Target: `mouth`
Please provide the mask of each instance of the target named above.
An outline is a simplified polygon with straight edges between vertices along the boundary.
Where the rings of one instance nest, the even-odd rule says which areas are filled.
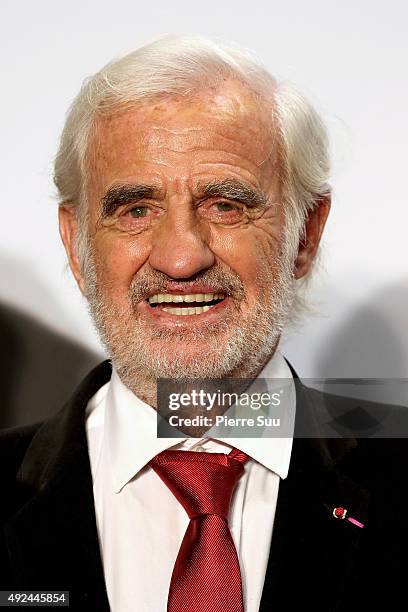
[[[192,316],[204,314],[224,303],[228,296],[222,293],[190,293],[192,294],[177,293],[169,294],[171,293],[159,294],[159,293],[150,296],[146,301],[148,308],[153,310],[156,314],[165,313],[176,316]]]

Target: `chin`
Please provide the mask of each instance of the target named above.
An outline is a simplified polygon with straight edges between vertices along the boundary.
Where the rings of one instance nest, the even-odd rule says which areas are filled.
[[[137,360],[146,367],[154,378],[221,378],[227,376],[242,359],[241,351],[224,338],[217,336],[210,341],[206,339],[198,340],[193,338],[187,339],[175,339],[171,342],[156,339],[155,341],[145,343],[143,347],[139,345]]]
[[[163,352],[160,357],[152,359],[149,365],[156,378],[162,377],[167,378],[218,378],[224,376],[230,368],[230,364],[226,362],[226,358],[219,354],[208,355],[208,350],[202,349],[191,352],[191,347],[187,354],[181,350],[170,352]]]

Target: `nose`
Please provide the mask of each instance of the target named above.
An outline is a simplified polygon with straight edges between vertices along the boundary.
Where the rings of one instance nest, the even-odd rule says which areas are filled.
[[[197,219],[194,210],[182,206],[170,208],[153,233],[149,262],[153,268],[164,273],[168,276],[175,279],[187,279],[201,271],[209,268],[214,264],[215,258],[208,244],[209,230]]]

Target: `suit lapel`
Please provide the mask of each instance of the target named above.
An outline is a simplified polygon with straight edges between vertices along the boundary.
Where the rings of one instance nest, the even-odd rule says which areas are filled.
[[[19,509],[4,527],[15,584],[21,589],[41,589],[70,590],[70,604],[73,608],[103,611],[109,611],[97,533],[91,474],[85,427],[85,409],[89,400],[102,385],[109,380],[111,372],[109,362],[104,362],[85,379],[68,405],[56,416],[42,426],[34,437],[19,470],[16,497],[19,501]]]
[[[296,426],[290,467],[288,477],[280,483],[271,547],[260,608],[260,612],[268,612],[274,605],[289,604],[302,598],[313,604],[315,610],[337,610],[342,598],[342,593],[348,581],[353,578],[353,567],[360,542],[367,534],[369,526],[362,529],[345,520],[333,518],[333,509],[340,506],[347,509],[350,515],[364,522],[368,512],[369,493],[347,470],[348,463],[356,451],[357,441],[348,439],[323,439],[318,437],[317,424],[307,389],[295,378],[297,394]],[[309,432],[308,437],[300,437]]]

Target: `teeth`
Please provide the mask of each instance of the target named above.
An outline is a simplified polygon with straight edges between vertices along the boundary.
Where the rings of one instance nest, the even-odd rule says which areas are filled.
[[[198,302],[207,302],[211,301],[215,299],[223,299],[225,296],[222,294],[179,294],[178,295],[172,294],[156,294],[152,296],[148,300],[150,304],[167,303],[176,303],[185,302],[189,303]]]
[[[184,316],[189,315],[202,314],[200,313],[206,312],[214,307],[208,305],[206,306],[200,307],[178,308],[170,307],[166,307],[162,308],[162,310],[171,314]]]

